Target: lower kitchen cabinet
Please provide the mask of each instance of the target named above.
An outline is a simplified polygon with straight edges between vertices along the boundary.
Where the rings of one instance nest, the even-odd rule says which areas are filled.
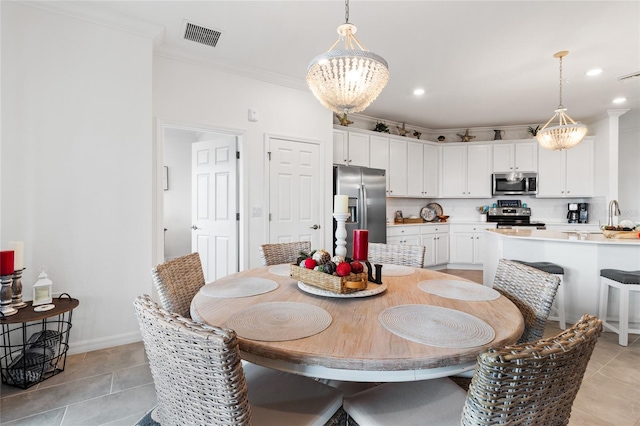
[[[450,263],[459,264],[482,265],[484,260],[483,258],[484,246],[483,236],[485,229],[491,228],[495,228],[495,224],[481,224],[477,225],[452,225],[450,236],[451,240],[450,255]]]
[[[398,244],[421,245],[420,226],[396,226],[387,228],[387,244]]]
[[[425,247],[424,267],[429,267],[437,265],[447,264],[449,261],[449,225],[432,225],[430,226],[421,226],[421,239],[422,243]]]

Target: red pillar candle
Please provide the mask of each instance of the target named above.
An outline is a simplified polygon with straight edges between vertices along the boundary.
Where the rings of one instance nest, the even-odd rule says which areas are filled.
[[[368,230],[355,229],[353,232],[353,259],[356,260],[366,261],[368,258]]]
[[[6,250],[4,251],[0,251],[0,275],[3,276],[9,275],[13,275],[15,270],[14,265],[14,250]]]

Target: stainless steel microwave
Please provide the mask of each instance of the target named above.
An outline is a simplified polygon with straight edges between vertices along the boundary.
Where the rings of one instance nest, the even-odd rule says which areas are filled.
[[[509,173],[494,173],[492,176],[492,193],[494,196],[507,195],[533,195],[537,194],[537,173],[529,172],[513,172]]]

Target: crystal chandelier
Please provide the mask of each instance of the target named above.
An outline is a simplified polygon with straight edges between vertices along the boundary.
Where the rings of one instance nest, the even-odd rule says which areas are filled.
[[[345,24],[339,26],[337,30],[339,37],[327,52],[316,56],[308,65],[306,81],[314,96],[327,108],[339,114],[356,113],[364,110],[380,93],[387,83],[389,77],[388,64],[382,57],[365,49],[355,36],[357,28],[349,22],[349,0],[345,1]],[[344,41],[344,49],[333,50],[341,40]]]
[[[552,56],[559,59],[560,63],[559,70],[559,105],[551,119],[537,133],[536,138],[542,147],[549,150],[560,150],[572,148],[581,142],[587,133],[587,126],[578,122],[575,122],[571,117],[566,114],[566,109],[562,104],[562,58],[568,54],[568,51],[559,51]],[[547,127],[556,117],[558,120],[558,126]]]

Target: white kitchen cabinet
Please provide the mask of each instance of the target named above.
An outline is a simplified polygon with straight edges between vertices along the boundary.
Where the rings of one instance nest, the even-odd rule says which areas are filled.
[[[425,246],[424,267],[427,267],[449,263],[449,225],[431,225],[429,226],[421,226],[421,233],[422,245]]]
[[[389,189],[389,138],[387,137],[375,135],[370,135],[370,144],[369,167],[377,169],[382,169],[386,171],[385,175],[386,179],[386,188]]]
[[[495,228],[495,224],[483,224],[474,225],[452,225],[450,236],[450,262],[456,264],[468,264],[482,266],[484,258],[483,254],[484,252],[484,235],[485,229],[491,228]]]
[[[354,166],[369,167],[370,143],[370,135],[356,132],[335,130],[333,132],[333,163],[337,164]]]
[[[585,138],[580,144],[568,150],[552,151],[539,147],[538,191],[537,198],[574,197],[593,197],[595,172],[594,157],[594,138]]]
[[[440,198],[491,198],[491,145],[456,145],[442,147],[441,176],[441,185]]]
[[[409,141],[407,144],[407,172],[408,176],[407,185],[407,196],[412,197],[428,197],[430,198],[438,196],[438,147],[418,142]]]
[[[538,169],[537,159],[538,161],[538,146],[537,142],[523,142],[519,143],[511,143],[497,144],[493,145],[493,173],[508,172],[536,172]]]
[[[407,141],[390,138],[389,143],[389,167],[388,172],[389,176],[387,190],[387,196],[396,196],[407,197],[407,181],[408,177],[407,164]]]
[[[420,226],[397,226],[389,227],[387,229],[387,244],[398,244],[421,245]]]

